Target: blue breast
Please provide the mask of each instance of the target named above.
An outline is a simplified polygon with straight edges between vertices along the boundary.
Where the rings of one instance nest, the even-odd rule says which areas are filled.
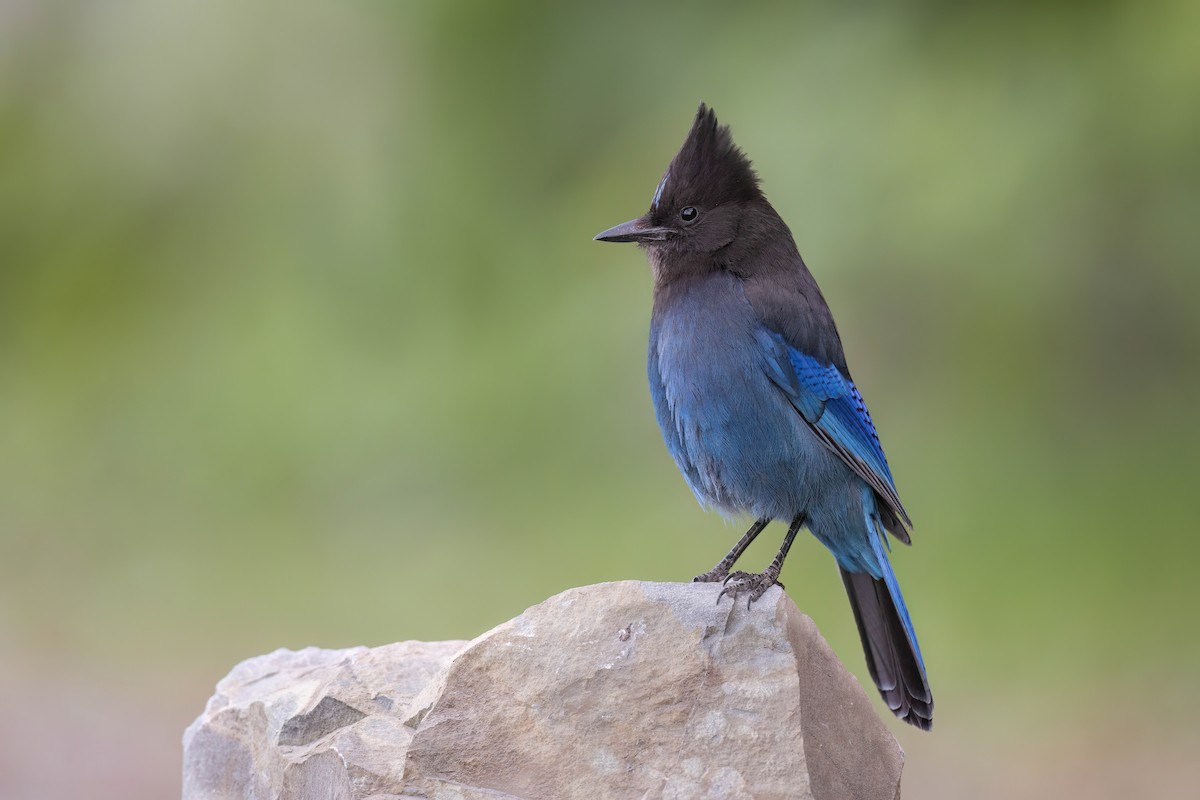
[[[650,332],[648,375],[657,418],[667,447],[700,502],[731,514],[742,513],[789,519],[805,510],[813,494],[829,483],[830,458],[770,375],[773,366],[758,337],[758,323],[736,277],[720,272],[673,289],[657,302]]]

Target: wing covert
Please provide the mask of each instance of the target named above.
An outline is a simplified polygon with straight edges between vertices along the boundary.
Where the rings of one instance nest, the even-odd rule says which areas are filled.
[[[826,364],[788,345],[780,334],[764,330],[759,333],[759,340],[766,350],[768,375],[783,391],[820,440],[876,491],[897,518],[911,526],[911,522],[898,497],[892,476],[877,433],[861,394],[851,380],[833,364]]]

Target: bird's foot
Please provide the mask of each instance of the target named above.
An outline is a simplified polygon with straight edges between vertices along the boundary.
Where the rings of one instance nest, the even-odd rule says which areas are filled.
[[[784,589],[783,584],[778,581],[778,571],[770,567],[762,573],[749,573],[742,571],[730,573],[725,579],[725,585],[718,599],[722,596],[728,595],[735,600],[743,592],[748,594],[747,609],[754,602],[761,598],[765,592],[773,586],[777,585]]]
[[[713,569],[694,577],[692,582],[723,582],[730,576],[729,567],[723,564],[719,564]]]

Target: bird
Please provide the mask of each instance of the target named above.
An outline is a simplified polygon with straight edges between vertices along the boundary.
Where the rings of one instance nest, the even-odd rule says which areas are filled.
[[[910,545],[911,519],[902,505],[875,426],[850,373],[834,318],[788,227],[766,197],[753,166],[712,109],[701,102],[687,136],[654,190],[647,213],[595,235],[597,241],[635,243],[646,252],[653,276],[653,307],[650,324],[647,369],[654,412],[668,450],[699,503],[731,517],[751,515],[754,522],[723,559],[693,581],[725,583],[717,599],[746,593],[748,606],[779,582],[780,570],[798,532],[804,526],[833,554],[847,592],[872,679],[893,714],[924,731],[932,728],[933,699],[915,631],[889,558],[888,535]],[[751,542],[775,519],[789,524],[777,555],[761,574],[731,570]]]

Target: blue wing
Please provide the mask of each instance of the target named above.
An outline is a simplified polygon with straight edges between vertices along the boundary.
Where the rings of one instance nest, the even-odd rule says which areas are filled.
[[[788,345],[781,335],[767,330],[760,330],[758,339],[766,351],[768,375],[781,388],[821,441],[876,491],[897,518],[911,526],[911,522],[900,501],[881,444],[863,398],[853,383],[832,364],[826,364]],[[907,537],[901,528],[896,536],[907,542]]]

